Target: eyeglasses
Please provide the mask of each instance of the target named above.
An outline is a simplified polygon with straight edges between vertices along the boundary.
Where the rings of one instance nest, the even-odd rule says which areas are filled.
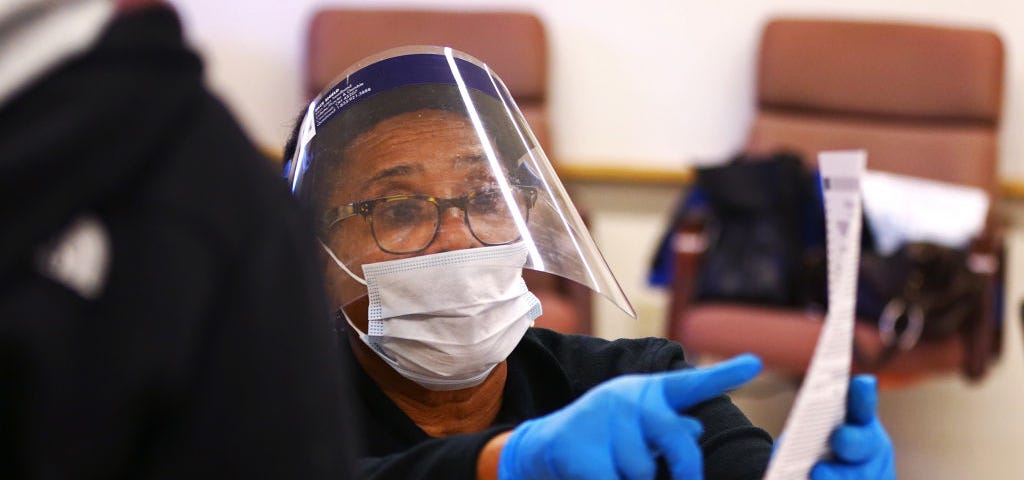
[[[462,210],[464,222],[475,239],[485,245],[491,246],[512,243],[520,238],[519,230],[514,220],[513,208],[517,208],[522,218],[528,220],[529,212],[536,201],[537,191],[535,187],[518,185],[512,185],[511,190],[514,206],[506,201],[501,189],[495,187],[477,190],[455,198],[439,198],[427,195],[396,195],[355,202],[337,207],[325,213],[323,218],[324,232],[328,231],[342,221],[360,214],[370,225],[372,235],[378,247],[385,252],[395,254],[413,254],[425,250],[436,238],[443,213],[453,206]]]

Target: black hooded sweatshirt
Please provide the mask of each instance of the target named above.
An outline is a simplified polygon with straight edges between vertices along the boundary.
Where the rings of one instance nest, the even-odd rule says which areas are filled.
[[[88,51],[60,64],[0,107],[0,350],[0,478],[108,479],[121,478],[349,478],[350,424],[346,404],[347,357],[340,357],[314,257],[315,243],[306,222],[297,215],[285,187],[224,108],[203,86],[200,59],[184,46],[177,16],[169,9],[157,6],[117,17]],[[99,295],[89,299],[46,273],[42,260],[72,222],[87,217],[96,219],[109,239],[110,258]]]

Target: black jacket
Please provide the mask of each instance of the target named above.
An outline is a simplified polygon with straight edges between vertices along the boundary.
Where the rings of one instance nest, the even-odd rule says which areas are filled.
[[[203,87],[200,60],[183,45],[178,19],[171,10],[156,7],[115,19],[92,49],[62,64],[0,109],[0,410],[0,478],[348,478],[349,422],[345,407],[347,359],[339,356],[313,253],[316,247],[307,225],[297,217],[286,189],[223,106]],[[111,257],[101,295],[91,300],[41,272],[39,257],[71,222],[87,214],[98,219],[109,236]]]
[[[366,374],[359,372],[357,380],[367,421],[360,437],[365,439],[365,452],[359,462],[360,478],[385,479],[474,479],[478,453],[490,439],[526,420],[550,413],[565,406],[599,383],[623,374],[657,372],[688,367],[678,344],[660,338],[628,339],[609,341],[592,337],[563,334],[532,327],[508,359],[508,375],[501,409],[492,427],[482,432],[431,438],[394,404]],[[752,425],[727,397],[723,396],[697,405],[687,412],[703,424],[704,432],[699,441],[704,455],[705,480],[753,480],[762,478],[770,456],[772,440],[766,432]]]

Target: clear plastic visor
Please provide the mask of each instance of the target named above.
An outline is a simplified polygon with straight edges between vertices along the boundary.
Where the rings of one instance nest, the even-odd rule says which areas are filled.
[[[335,84],[313,99],[302,122],[295,154],[285,168],[293,192],[314,214],[319,238],[332,262],[338,264],[337,275],[328,275],[328,288],[333,300],[343,307],[366,295],[364,265],[470,248],[518,244],[526,254],[512,266],[504,256],[493,266],[503,268],[525,268],[552,273],[577,282],[608,298],[628,315],[636,315],[584,225],[547,158],[502,82],[482,62],[455,50],[439,47],[403,47],[371,57],[346,71]]]

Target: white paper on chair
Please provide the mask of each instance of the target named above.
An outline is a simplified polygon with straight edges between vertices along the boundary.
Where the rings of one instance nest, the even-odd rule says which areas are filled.
[[[850,375],[857,275],[860,252],[861,212],[860,186],[866,162],[866,153],[862,151],[820,152],[819,159],[825,203],[829,302],[827,315],[803,383],[788,417],[765,476],[766,480],[806,479],[815,463],[829,455],[828,439],[834,429],[845,420],[847,391]]]
[[[874,171],[867,171],[862,182],[863,205],[865,218],[871,229],[877,251],[884,255],[892,254],[902,243],[914,241],[926,241],[954,248],[965,248],[972,238],[982,232],[989,207],[989,198],[982,189],[921,178]]]

